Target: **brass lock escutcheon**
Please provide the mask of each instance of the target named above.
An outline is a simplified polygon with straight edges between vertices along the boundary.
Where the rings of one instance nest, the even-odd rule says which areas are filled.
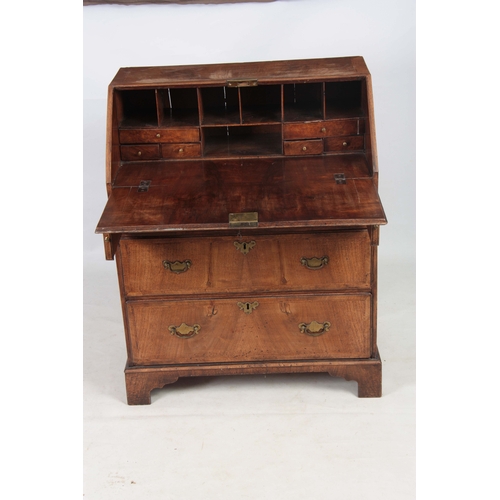
[[[180,261],[175,261],[171,262],[171,261],[164,260],[163,263],[164,268],[176,274],[179,274],[185,272],[190,268],[192,264],[190,260]]]
[[[233,228],[252,227],[258,227],[258,212],[243,212],[241,213],[229,213],[229,227]]]
[[[244,313],[249,314],[260,305],[257,301],[255,301],[251,303],[249,302],[237,302],[238,307],[244,312]]]
[[[257,86],[258,84],[258,80],[256,79],[239,79],[237,80],[228,80],[225,84],[229,87],[250,87]]]
[[[320,258],[315,257],[309,258],[302,257],[300,262],[303,265],[308,269],[313,270],[317,270],[321,269],[326,265],[328,264],[329,260],[327,256],[324,256]]]
[[[251,249],[255,247],[256,243],[253,239],[252,241],[248,242],[241,242],[235,241],[234,244],[237,250],[238,250],[243,254],[248,254]]]
[[[322,335],[330,329],[331,323],[329,322],[320,323],[316,321],[312,321],[312,322],[308,324],[304,323],[300,323],[298,326],[301,333],[303,333],[313,337]]]
[[[179,338],[186,339],[192,338],[200,332],[201,326],[197,324],[190,326],[183,322],[180,326],[171,325],[168,328],[172,335],[174,335]]]

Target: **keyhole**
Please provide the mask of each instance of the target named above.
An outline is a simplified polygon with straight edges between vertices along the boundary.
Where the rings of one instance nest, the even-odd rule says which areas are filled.
[[[245,252],[247,249],[247,244],[245,243],[243,243],[243,248]]]
[[[250,304],[248,303],[247,302],[246,307],[247,311],[250,310]]]

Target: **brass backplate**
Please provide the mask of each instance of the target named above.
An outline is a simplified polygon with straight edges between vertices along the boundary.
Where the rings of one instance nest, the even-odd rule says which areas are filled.
[[[233,228],[250,227],[258,227],[258,212],[244,212],[242,213],[229,213],[229,226]]]

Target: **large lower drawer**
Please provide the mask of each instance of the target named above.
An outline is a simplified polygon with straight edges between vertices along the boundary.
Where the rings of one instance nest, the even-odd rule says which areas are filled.
[[[246,296],[217,300],[155,301],[137,300],[127,302],[126,307],[130,344],[129,358],[132,364],[144,365],[249,361],[354,358],[370,358],[370,294],[352,295],[323,295],[315,297],[298,296],[292,297],[252,297]]]
[[[320,234],[265,236],[239,238],[233,237],[137,239],[121,239],[120,248],[124,288],[126,296],[165,295],[181,295],[205,293],[253,293],[266,292],[319,290],[332,291],[349,289],[370,290],[371,245],[367,230]]]

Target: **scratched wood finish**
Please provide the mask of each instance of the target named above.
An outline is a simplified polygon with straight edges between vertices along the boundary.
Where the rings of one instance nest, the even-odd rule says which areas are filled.
[[[351,178],[348,172],[346,184],[335,184],[334,173],[320,164],[315,170],[306,162],[253,162],[250,172],[245,163],[210,162],[200,162],[179,163],[177,168],[165,168],[155,174],[147,168],[138,169],[142,173],[150,173],[141,180],[151,180],[151,186],[147,192],[138,192],[136,187],[115,188],[112,192],[97,228],[98,233],[163,231],[176,230],[219,230],[228,228],[228,213],[259,212],[259,228],[343,226],[386,223],[385,215],[376,189],[371,178]]]
[[[262,236],[246,238],[230,237],[196,238],[130,239],[121,241],[120,250],[126,297],[157,295],[223,294],[227,293],[287,291],[361,289],[370,290],[370,266],[371,252],[368,230],[322,234]],[[164,260],[171,262],[189,262],[189,268],[179,274],[163,267]],[[310,259],[327,257],[327,263],[317,269],[310,269],[301,262],[303,258]],[[246,254],[236,246],[234,242],[247,244]]]
[[[127,303],[127,311],[131,343],[134,347],[131,360],[132,364],[146,365],[180,363],[230,362],[344,358],[369,358],[371,353],[370,336],[370,294],[357,295],[341,295],[306,297],[276,297],[268,298],[246,295],[216,300],[166,301],[131,301]],[[299,325],[309,322],[330,323],[329,330],[319,336],[310,336],[300,331]],[[169,332],[169,326],[179,326],[184,323],[190,326],[199,325],[199,332],[191,338],[179,338]],[[258,302],[258,306],[249,314],[242,311],[237,302]]]
[[[166,67],[121,68],[109,86],[106,150],[106,186],[109,198],[95,232],[104,234],[107,260],[116,256],[128,357],[125,373],[128,404],[149,404],[151,390],[175,382],[179,377],[227,374],[324,372],[358,382],[358,397],[381,397],[381,364],[377,346],[377,250],[380,226],[387,222],[378,193],[378,170],[371,77],[362,57]],[[237,229],[228,227],[231,212],[258,212],[258,227]],[[318,336],[308,336],[299,329],[299,324],[323,323],[325,331]],[[196,325],[197,334],[188,339],[172,335],[169,326],[187,330]],[[137,190],[147,180],[150,188]]]

